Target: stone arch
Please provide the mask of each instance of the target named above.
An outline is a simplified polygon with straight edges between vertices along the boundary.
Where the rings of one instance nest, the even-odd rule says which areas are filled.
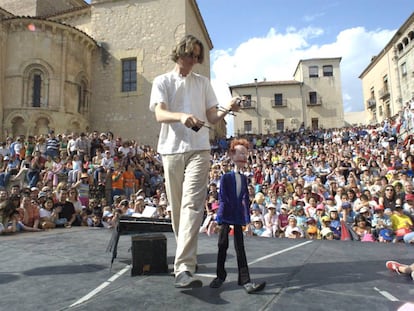
[[[11,128],[12,136],[15,137],[19,135],[26,135],[27,133],[27,127],[25,124],[25,119],[21,116],[15,116],[11,121]]]
[[[405,47],[407,46],[409,42],[409,38],[408,37],[404,37],[402,40],[403,43]]]
[[[49,107],[49,88],[51,77],[53,74],[53,70],[51,66],[43,60],[39,59],[33,59],[22,64],[23,82],[23,103],[24,107]]]
[[[33,126],[32,127],[31,131],[33,135],[47,135],[50,129],[54,129],[54,124],[53,120],[49,115],[44,113],[39,113],[41,114],[37,114],[32,118],[31,122]]]
[[[70,131],[73,132],[79,133],[83,130],[80,129],[82,128],[80,122],[78,120],[74,119],[72,119],[69,124],[70,128]]]
[[[76,111],[81,114],[84,115],[88,113],[90,108],[89,106],[90,102],[90,88],[89,81],[85,72],[79,72],[75,80],[75,82],[77,86],[77,92],[78,98],[77,105],[77,109]]]

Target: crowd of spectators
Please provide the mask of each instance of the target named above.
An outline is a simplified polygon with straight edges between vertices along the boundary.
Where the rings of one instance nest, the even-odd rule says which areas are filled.
[[[302,127],[298,130],[264,135],[243,135],[251,144],[247,165],[242,172],[248,177],[251,208],[251,224],[245,227],[245,234],[273,238],[344,239],[351,238],[362,241],[397,242],[414,243],[413,221],[414,217],[414,138],[411,125],[401,116],[374,126],[310,130]],[[50,131],[48,135],[10,137],[0,145],[0,229],[3,233],[21,231],[37,231],[59,227],[87,226],[112,228],[121,214],[136,217],[169,218],[170,213],[165,192],[161,157],[151,146],[141,145],[136,140],[125,140],[110,133],[97,132],[63,135]],[[214,213],[218,206],[221,175],[232,168],[227,152],[228,139],[223,138],[212,142],[210,179],[205,206],[206,216],[200,232],[211,235],[217,232]]]

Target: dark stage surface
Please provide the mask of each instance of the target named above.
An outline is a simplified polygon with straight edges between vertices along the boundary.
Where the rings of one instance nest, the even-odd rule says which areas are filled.
[[[248,295],[237,283],[237,266],[233,244],[230,244],[226,267],[229,274],[221,289],[211,289],[208,285],[215,275],[215,264],[217,248],[217,237],[211,237],[201,234],[199,240],[198,275],[204,283],[203,288],[182,290],[174,288],[174,277],[170,274],[131,276],[131,235],[122,235],[119,240],[118,255],[110,270],[111,256],[106,250],[112,230],[75,227],[70,229],[59,229],[38,233],[25,233],[0,237],[1,264],[0,269],[0,310],[123,310],[283,310],[397,310],[406,303],[414,303],[414,283],[410,278],[393,274],[385,269],[385,262],[392,259],[407,263],[414,263],[414,246],[344,241],[318,241],[260,238],[256,237],[246,238],[245,245],[252,280],[265,280],[267,285],[264,291],[254,295]],[[175,247],[173,233],[164,233],[167,238],[168,265],[171,272]]]

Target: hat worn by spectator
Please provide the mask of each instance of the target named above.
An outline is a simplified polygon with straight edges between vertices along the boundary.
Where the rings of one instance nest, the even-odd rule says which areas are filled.
[[[325,208],[323,204],[318,204],[316,208],[316,210],[325,210]]]
[[[330,217],[325,215],[326,216],[324,216],[320,219],[324,222],[328,222],[331,221]]]
[[[374,209],[374,211],[384,211],[384,206],[382,205],[376,205]]]
[[[360,214],[364,213],[369,212],[369,208],[365,206],[361,208],[359,212]]]
[[[144,201],[144,197],[140,195],[136,197],[136,200],[140,200]]]
[[[325,237],[330,234],[333,234],[332,230],[330,228],[326,227],[327,228],[323,228],[320,233],[321,233],[321,236],[324,237]]]
[[[410,201],[414,200],[414,194],[408,193],[405,195],[405,199],[406,201]]]
[[[288,205],[286,204],[282,204],[280,208],[281,209],[287,210],[288,209]]]
[[[267,209],[276,209],[276,206],[272,203],[271,203],[267,205]]]
[[[317,227],[312,225],[313,226],[309,226],[307,230],[308,234],[316,234],[317,232]]]
[[[384,240],[388,241],[392,241],[393,239],[393,235],[392,230],[388,229],[381,229],[379,233],[379,236],[383,238]]]
[[[307,224],[312,223],[316,223],[316,221],[313,217],[309,217],[306,219],[306,223],[309,223]]]
[[[47,197],[47,196],[46,192],[41,191],[38,193],[38,197],[37,195],[38,199],[39,199],[43,197]]]
[[[262,221],[261,217],[258,216],[254,216],[251,218],[251,222],[260,222],[258,221],[262,222]]]

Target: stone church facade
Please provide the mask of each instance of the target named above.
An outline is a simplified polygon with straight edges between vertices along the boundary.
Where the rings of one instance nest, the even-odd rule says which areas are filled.
[[[137,140],[141,143],[155,145],[160,127],[148,107],[152,80],[155,76],[172,69],[174,65],[169,57],[172,47],[184,34],[193,34],[202,40],[207,51],[212,49],[212,44],[195,0],[92,0],[90,4],[80,0],[0,0],[0,140],[7,136],[45,134],[52,129],[59,133],[98,131],[111,131],[117,136]],[[205,63],[197,66],[196,71],[210,77],[210,66],[209,53],[206,53]]]

